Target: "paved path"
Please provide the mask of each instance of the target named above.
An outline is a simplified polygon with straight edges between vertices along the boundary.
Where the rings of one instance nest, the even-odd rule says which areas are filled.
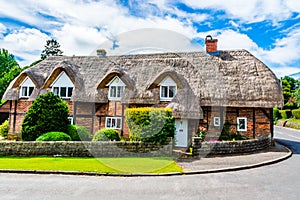
[[[239,155],[225,156],[207,157],[196,159],[184,159],[177,163],[187,172],[199,172],[201,173],[208,172],[232,170],[257,167],[264,165],[267,165],[275,162],[278,160],[282,160],[290,156],[291,152],[285,147],[277,143],[275,146],[262,151],[250,154]]]
[[[249,200],[267,200],[272,199],[277,200],[298,200],[300,196],[300,175],[299,170],[300,160],[300,156],[296,153],[289,159],[276,164],[252,169],[232,172],[186,176],[162,177],[96,177],[74,176],[50,175],[8,174],[0,174],[0,199],[23,199],[21,200],[60,199],[66,200],[73,199],[83,200],[90,199],[116,199],[120,200],[127,199],[133,200],[134,199],[161,199],[198,200],[202,199]],[[276,132],[275,136],[287,143],[291,142],[294,147],[295,152],[300,151],[299,146],[299,142],[300,132],[291,132],[275,128]]]

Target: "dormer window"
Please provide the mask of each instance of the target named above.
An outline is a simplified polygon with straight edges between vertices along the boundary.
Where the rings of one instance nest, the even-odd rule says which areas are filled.
[[[73,83],[65,72],[61,72],[59,76],[56,79],[51,86],[52,88],[52,92],[57,95],[64,99],[70,99],[72,95],[73,91],[74,85]]]
[[[118,77],[117,76],[112,79],[112,81],[108,84],[106,85],[109,86],[109,90],[108,99],[113,101],[117,101],[121,100],[124,90],[126,86],[122,80]]]
[[[20,86],[20,98],[29,98],[31,95],[33,91],[35,86],[31,79],[28,77],[27,76]]]
[[[177,85],[172,78],[168,76],[160,83],[160,100],[163,101],[171,101],[175,96],[177,92]]]

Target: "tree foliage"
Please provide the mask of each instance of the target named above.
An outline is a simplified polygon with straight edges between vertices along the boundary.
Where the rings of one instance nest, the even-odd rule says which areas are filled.
[[[294,79],[294,78],[287,76],[284,77],[280,79],[280,80],[283,91],[284,100],[285,108],[289,108],[293,109],[295,106],[295,101],[297,101],[297,99],[296,95],[298,89],[299,91],[299,85],[300,85],[299,81]]]
[[[69,124],[70,124],[68,117],[69,115],[69,108],[66,102],[59,97],[55,95],[51,92],[42,95],[36,99],[30,108],[25,117],[22,126],[21,136],[23,140],[28,141],[34,141],[40,136],[45,133],[54,131],[68,133]]]
[[[41,58],[43,60],[50,56],[61,56],[63,55],[63,51],[60,50],[60,45],[56,40],[52,39],[51,40],[47,40],[46,42],[45,49],[42,51]]]
[[[0,49],[0,97],[1,99],[5,91],[9,85],[12,80],[21,73],[22,69],[23,68],[20,68],[18,64],[15,60],[13,55],[8,52],[8,51],[4,49]]]

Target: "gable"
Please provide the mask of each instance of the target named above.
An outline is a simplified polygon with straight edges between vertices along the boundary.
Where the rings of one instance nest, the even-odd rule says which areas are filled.
[[[58,87],[56,86],[63,87],[74,87],[74,84],[73,83],[68,76],[63,70],[50,86],[51,87]]]
[[[32,80],[28,77],[26,77],[22,83],[20,84],[21,88],[23,86],[31,87],[35,87],[35,85]]]
[[[126,84],[117,76],[116,76],[105,86],[126,86]]]
[[[163,81],[158,85],[162,86],[166,85],[171,86],[177,86],[177,85],[173,79],[169,76],[167,76],[167,77],[163,79]]]

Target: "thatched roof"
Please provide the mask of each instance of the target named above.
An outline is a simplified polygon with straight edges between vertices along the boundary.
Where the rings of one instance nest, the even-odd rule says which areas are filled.
[[[122,99],[123,103],[148,104],[159,104],[159,92],[157,89],[160,82],[164,77],[169,76],[177,83],[178,89],[178,94],[168,106],[183,112],[198,112],[198,108],[193,105],[197,104],[203,106],[222,106],[245,107],[263,107],[270,108],[283,106],[283,99],[279,82],[275,75],[267,66],[245,50],[237,50],[235,51],[221,51],[220,56],[212,56],[202,52],[176,53],[152,54],[117,56],[109,56],[102,58],[94,56],[50,57],[23,72],[13,81],[5,93],[3,98],[7,100],[15,100],[19,98],[18,86],[26,76],[30,77],[37,86],[31,98],[35,99],[38,95],[46,92],[53,81],[61,71],[65,71],[76,86],[72,99],[74,101],[95,102],[104,103],[108,101],[106,85],[115,75],[119,76],[127,86]],[[190,95],[184,99],[184,95]]]

